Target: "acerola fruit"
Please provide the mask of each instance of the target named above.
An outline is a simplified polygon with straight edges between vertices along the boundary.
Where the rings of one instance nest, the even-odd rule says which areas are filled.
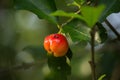
[[[66,37],[61,34],[55,33],[57,34],[52,34],[46,37],[44,41],[44,46],[45,50],[49,53],[47,54],[52,54],[56,57],[60,57],[65,56],[67,52],[69,47],[68,44],[67,39],[65,38]]]

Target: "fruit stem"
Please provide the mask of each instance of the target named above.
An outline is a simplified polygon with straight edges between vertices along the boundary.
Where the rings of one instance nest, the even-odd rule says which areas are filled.
[[[62,26],[58,25],[57,26],[59,30],[58,33],[61,33],[62,31]]]

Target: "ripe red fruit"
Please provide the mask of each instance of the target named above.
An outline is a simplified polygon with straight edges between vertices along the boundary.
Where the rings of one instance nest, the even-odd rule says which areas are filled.
[[[68,44],[67,39],[61,34],[52,34],[48,36],[47,36],[44,41],[44,46],[45,50],[49,53],[47,54],[52,54],[56,57],[60,57],[63,56],[67,53],[69,45],[68,47]]]

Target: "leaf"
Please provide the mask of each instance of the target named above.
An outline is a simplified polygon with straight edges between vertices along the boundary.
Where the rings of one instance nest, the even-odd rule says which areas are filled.
[[[70,48],[69,48],[66,54],[66,55],[70,61],[72,58],[73,54]]]
[[[75,1],[67,5],[70,6],[75,6],[79,8],[80,8],[80,5],[76,2]]]
[[[68,65],[66,61],[66,57],[65,56],[61,57],[54,57],[53,55],[49,55],[48,58],[48,66],[50,70],[50,76],[47,76],[45,80],[67,80],[67,76],[71,74],[71,66]]]
[[[53,23],[57,23],[55,17],[49,15],[50,13],[56,10],[56,6],[55,5],[54,0],[51,1],[47,0],[14,0],[14,3],[15,9],[20,10],[28,10],[34,13],[40,18],[46,19],[47,20]]]
[[[104,5],[101,5],[97,7],[84,6],[82,7],[81,12],[83,16],[85,21],[90,28],[94,27],[93,26],[98,20],[101,15],[102,12],[104,8]]]
[[[108,15],[115,12],[119,12],[120,10],[120,4],[119,6],[120,0],[100,0],[98,1],[99,5],[102,4],[104,4],[106,6],[104,12],[104,14],[103,12],[100,18],[100,22],[103,22]]]
[[[90,38],[90,36],[84,32],[80,31],[77,29],[76,29],[72,26],[65,26],[64,28],[63,26],[63,31],[64,29],[65,33],[69,33],[70,36],[73,42],[74,40],[74,42],[77,41],[88,41]]]
[[[104,77],[105,79],[106,75],[104,74],[97,79],[99,80],[103,80]]]
[[[69,17],[81,19],[83,20],[83,17],[80,15],[73,13],[68,13],[61,10],[58,10],[50,15],[55,16]]]
[[[89,27],[93,27],[93,26],[98,20],[104,8],[104,5],[101,5],[97,7],[83,6],[81,10],[83,11],[81,11],[82,15],[77,14],[73,13],[68,13],[61,10],[58,10],[50,15],[54,16],[59,16],[66,17],[77,18],[86,22]]]

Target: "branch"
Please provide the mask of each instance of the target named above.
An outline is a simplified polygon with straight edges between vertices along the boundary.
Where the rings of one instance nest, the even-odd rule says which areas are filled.
[[[61,25],[62,28],[64,26],[73,20],[74,18],[75,17],[71,17],[71,18],[66,21],[66,22]],[[80,10],[79,10],[75,12],[75,14],[79,14],[80,12]]]
[[[105,22],[109,27],[115,34],[118,38],[120,41],[120,35],[116,30],[109,22],[106,18]]]
[[[89,61],[91,67],[92,75],[92,80],[96,80],[96,73],[95,66],[96,68],[95,61],[95,47],[94,49],[95,42],[95,38],[96,28],[96,24],[91,30],[90,35],[91,33],[91,61]]]

